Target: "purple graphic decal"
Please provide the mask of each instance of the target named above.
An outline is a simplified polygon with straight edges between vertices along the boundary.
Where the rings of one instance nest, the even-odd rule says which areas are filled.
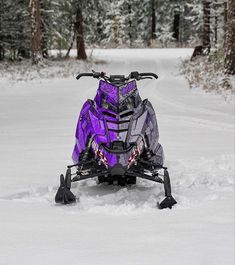
[[[114,103],[116,106],[118,103],[118,98],[119,88],[111,84],[101,80],[99,85],[99,89],[97,90],[103,91],[101,92],[105,92],[104,93],[109,100],[110,98],[111,103]]]
[[[124,155],[119,156],[115,153],[111,153],[102,147],[103,144],[110,148],[111,148],[113,142],[121,139],[126,132],[122,132],[122,137],[120,135],[120,130],[128,130],[128,124],[119,123],[120,118],[118,112],[119,108],[119,104],[133,93],[137,92],[136,82],[132,81],[121,87],[116,86],[107,82],[100,80],[99,86],[94,101],[88,99],[85,103],[81,111],[77,126],[76,135],[76,141],[72,157],[76,164],[79,160],[79,156],[82,151],[86,149],[89,139],[93,139],[92,146],[91,147],[94,153],[101,161],[106,166],[113,166],[118,163],[123,163],[128,159],[124,159]]]
[[[136,82],[134,81],[129,82],[128,84],[121,88],[121,90],[122,96],[126,96],[126,94],[127,94],[136,89],[137,89],[136,84]]]

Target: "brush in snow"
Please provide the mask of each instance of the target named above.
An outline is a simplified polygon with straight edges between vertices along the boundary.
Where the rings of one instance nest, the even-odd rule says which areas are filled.
[[[143,100],[139,97],[136,81],[148,78],[159,78],[155,73],[145,73],[131,72],[129,76],[117,75],[106,76],[104,72],[94,72],[92,73],[82,73],[77,76],[77,80],[85,76],[99,79],[99,86],[94,100],[87,100],[82,109],[78,121],[76,132],[76,141],[72,156],[74,164],[67,167],[66,175],[60,175],[60,186],[55,197],[56,203],[68,204],[77,201],[74,195],[71,191],[71,183],[91,178],[98,178],[99,183],[106,182],[110,184],[116,184],[123,186],[136,183],[136,178],[140,178],[164,184],[165,194],[166,198],[157,206],[161,209],[166,208],[171,208],[176,202],[171,193],[171,187],[169,175],[167,168],[163,166],[164,156],[162,146],[158,141],[159,137],[158,127],[155,113],[151,104],[147,99]],[[70,172],[72,168],[76,169],[75,173]]]

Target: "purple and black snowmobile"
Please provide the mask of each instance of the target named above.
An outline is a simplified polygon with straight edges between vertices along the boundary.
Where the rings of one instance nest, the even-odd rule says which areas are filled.
[[[169,175],[167,168],[163,166],[164,155],[162,147],[158,141],[159,137],[158,127],[155,112],[151,104],[148,99],[142,100],[139,95],[136,83],[136,81],[148,78],[159,78],[155,73],[145,73],[131,72],[128,77],[121,75],[112,75],[108,76],[103,72],[94,72],[92,73],[82,73],[77,76],[77,79],[87,76],[99,79],[99,87],[94,100],[87,100],[82,109],[78,121],[76,132],[76,141],[72,156],[74,164],[67,167],[66,175],[60,175],[60,186],[55,197],[56,203],[68,204],[76,201],[76,198],[71,191],[71,183],[91,178],[98,178],[99,183],[117,184],[121,186],[136,184],[136,178],[141,178],[164,184],[165,194],[166,198],[157,206],[161,209],[166,208],[171,208],[176,202],[171,193],[171,187]],[[76,172],[72,174],[71,169],[75,168]]]

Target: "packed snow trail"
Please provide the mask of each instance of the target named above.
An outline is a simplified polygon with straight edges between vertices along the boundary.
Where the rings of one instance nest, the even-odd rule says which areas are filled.
[[[225,102],[221,97],[199,91],[189,89],[186,80],[178,74],[180,61],[191,54],[191,50],[180,49],[120,50],[94,50],[93,55],[95,59],[107,62],[91,68],[104,71],[108,74],[128,74],[132,71],[147,72],[156,72],[159,76],[158,81],[148,80],[138,82],[139,90],[142,98],[149,98],[156,110],[160,133],[160,142],[163,146],[172,182],[173,195],[179,203],[171,210],[156,210],[156,203],[163,197],[163,188],[160,184],[139,180],[136,186],[124,188],[115,186],[97,185],[95,179],[74,184],[73,192],[81,197],[79,203],[70,207],[54,205],[54,196],[59,183],[59,174],[65,171],[66,165],[71,163],[70,157],[73,149],[75,128],[80,109],[87,98],[93,98],[97,87],[97,80],[86,78],[76,81],[74,77],[63,79],[59,77],[54,79],[12,83],[5,79],[0,79],[0,179],[1,183],[0,206],[0,264],[48,265],[55,264],[110,264],[141,265],[145,264],[186,265],[232,265],[234,261],[234,125],[233,103]],[[78,69],[78,71],[90,71],[89,64],[86,69]]]

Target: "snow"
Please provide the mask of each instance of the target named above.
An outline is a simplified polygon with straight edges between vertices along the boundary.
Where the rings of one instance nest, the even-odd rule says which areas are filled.
[[[100,64],[78,64],[78,71],[96,69],[112,74],[127,74],[131,71],[156,72],[159,76],[158,81],[146,80],[139,83],[140,94],[151,101],[157,113],[160,132],[160,141],[164,148],[166,159],[165,165],[169,167],[172,184],[173,193],[178,203],[172,210],[156,210],[156,202],[163,198],[163,188],[160,184],[139,180],[136,186],[124,188],[113,186],[97,185],[95,180],[84,181],[73,185],[73,192],[80,197],[80,202],[75,205],[67,206],[54,205],[54,196],[59,183],[59,174],[65,171],[66,165],[71,163],[71,157],[74,141],[74,133],[78,115],[84,101],[94,96],[97,84],[96,80],[86,78],[76,81],[72,75],[65,78],[62,74],[55,78],[52,73],[48,73],[48,78],[36,78],[30,81],[12,81],[8,73],[2,72],[0,80],[0,179],[1,183],[0,206],[0,265],[15,265],[80,264],[84,265],[99,264],[149,265],[153,264],[178,265],[234,265],[234,103],[225,101],[221,96],[209,94],[199,90],[190,90],[184,77],[179,75],[178,67],[182,59],[191,55],[192,49],[142,49],[130,50],[126,49],[106,50],[97,49],[92,52],[93,59],[107,62]]]

